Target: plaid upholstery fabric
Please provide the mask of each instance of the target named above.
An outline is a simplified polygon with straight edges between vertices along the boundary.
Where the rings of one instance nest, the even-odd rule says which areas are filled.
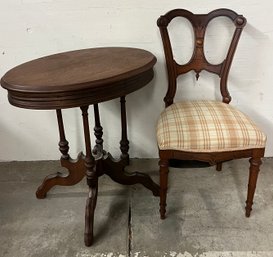
[[[195,152],[214,152],[240,150],[255,148],[261,148],[265,147],[266,137],[264,133],[260,131],[258,127],[245,115],[228,104],[216,101],[188,101],[173,104],[165,109],[161,114],[157,126],[157,135],[158,145],[160,150],[177,150]]]

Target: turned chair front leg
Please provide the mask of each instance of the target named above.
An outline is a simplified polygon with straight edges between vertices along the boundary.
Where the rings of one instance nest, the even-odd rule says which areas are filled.
[[[160,169],[160,215],[161,219],[165,219],[166,207],[167,204],[166,203],[168,186],[168,182],[169,164],[169,160],[165,159],[160,159],[159,163]]]
[[[246,205],[245,209],[246,211],[245,213],[246,217],[250,217],[250,214],[252,210],[253,200],[255,192],[258,175],[260,170],[260,166],[262,163],[261,158],[252,158],[248,161],[250,162],[249,175],[248,189],[247,196]]]

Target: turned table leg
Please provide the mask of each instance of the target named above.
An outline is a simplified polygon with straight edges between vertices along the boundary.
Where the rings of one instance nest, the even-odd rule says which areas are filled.
[[[94,113],[95,121],[94,134],[96,138],[96,144],[93,149],[94,156],[95,155],[100,151],[102,151],[103,147],[103,141],[102,137],[103,133],[103,129],[101,125],[100,120],[99,109],[98,104],[94,104]]]
[[[63,121],[62,115],[62,111],[59,109],[57,110],[56,111],[57,118],[59,130],[59,135],[60,139],[59,144],[59,149],[62,154],[61,158],[66,160],[69,159],[69,153],[68,155],[69,148],[69,144],[67,140],[66,140]]]
[[[81,107],[82,112],[84,132],[86,152],[85,161],[87,183],[89,187],[89,192],[88,197],[86,202],[85,223],[85,231],[84,238],[86,247],[87,246],[91,246],[93,242],[93,231],[94,217],[94,213],[96,205],[97,198],[98,184],[98,178],[96,173],[95,164],[95,160],[93,156],[92,155],[90,135],[89,125],[88,118],[88,106],[83,106],[85,107]]]
[[[47,193],[53,186],[58,185],[67,186],[74,185],[81,181],[85,175],[85,170],[83,156],[81,152],[76,160],[71,159],[68,153],[69,149],[69,145],[66,139],[65,134],[62,113],[60,109],[56,110],[59,132],[60,139],[59,144],[59,149],[62,154],[61,159],[61,165],[68,169],[68,175],[65,175],[59,172],[47,176],[39,187],[36,192],[36,197],[40,199],[45,198]]]
[[[129,163],[129,153],[128,155],[129,147],[129,142],[127,136],[127,129],[126,112],[126,103],[125,96],[123,96],[120,98],[121,108],[121,124],[122,132],[120,144],[120,149],[122,154],[121,154],[120,158],[125,161],[128,166]]]

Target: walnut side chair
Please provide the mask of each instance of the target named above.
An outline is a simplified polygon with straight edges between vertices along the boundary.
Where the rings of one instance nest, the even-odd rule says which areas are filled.
[[[242,16],[229,9],[218,9],[206,14],[195,14],[183,9],[174,9],[159,18],[157,22],[160,32],[163,44],[167,70],[168,80],[168,89],[164,100],[165,104],[165,108],[160,115],[157,125],[157,139],[159,151],[160,181],[160,216],[164,220],[166,211],[166,203],[168,183],[169,163],[170,159],[189,160],[203,161],[215,166],[219,172],[222,168],[222,163],[233,159],[246,158],[250,158],[249,178],[245,214],[248,218],[252,209],[254,195],[261,159],[264,155],[266,140],[266,136],[254,123],[249,117],[230,105],[231,97],[227,88],[227,81],[230,68],[235,51],[242,31],[246,23],[246,19]],[[198,80],[199,74],[202,70],[213,73],[219,76],[220,86],[220,90],[222,98],[220,101],[202,100],[186,101],[174,102],[177,86],[177,77],[185,74],[190,71],[194,71]],[[204,52],[204,39],[207,26],[212,19],[223,16],[226,17],[232,21],[235,27],[233,36],[225,58],[220,64],[212,64],[207,61]],[[191,23],[194,33],[194,49],[193,54],[189,62],[183,65],[179,64],[175,61],[168,31],[168,26],[172,20],[177,17],[184,17]]]

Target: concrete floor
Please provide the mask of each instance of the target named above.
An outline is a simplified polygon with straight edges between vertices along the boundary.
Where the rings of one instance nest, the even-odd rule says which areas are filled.
[[[139,185],[128,187],[116,184],[106,176],[100,177],[98,200],[95,217],[95,241],[93,246],[89,248],[85,247],[83,242],[85,201],[87,194],[87,187],[84,180],[76,186],[52,188],[46,199],[40,201],[34,197],[36,189],[44,177],[61,169],[58,161],[20,162],[0,163],[0,257],[86,257],[90,256],[121,257],[129,256],[134,257],[154,256],[189,257],[242,257],[273,256],[273,158],[266,158],[264,162],[258,181],[252,214],[250,218],[245,218],[244,211],[248,173],[248,160],[231,161],[223,165],[223,172],[216,172],[215,167],[197,168],[171,168],[168,201],[167,219],[163,221],[159,219],[158,208],[159,199],[153,196],[151,192]],[[127,170],[132,171],[139,170],[151,175],[156,182],[158,181],[157,160],[133,160]]]

